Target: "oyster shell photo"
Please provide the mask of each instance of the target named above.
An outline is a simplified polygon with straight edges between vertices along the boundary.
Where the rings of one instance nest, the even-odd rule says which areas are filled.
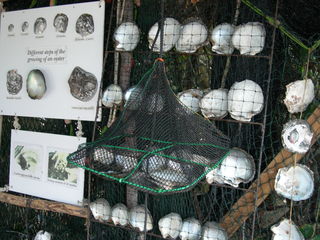
[[[121,203],[117,203],[119,204],[114,205],[111,210],[111,218],[114,224],[117,225],[126,226],[129,222],[129,215],[127,207],[123,204]]]
[[[71,74],[69,79],[68,82],[72,96],[81,101],[86,102],[90,101],[93,98],[97,91],[98,87],[98,82],[95,76],[91,73],[87,72],[83,69],[79,67],[75,67]]]
[[[166,18],[164,19],[163,36],[163,52],[165,52],[170,51],[178,40],[179,39],[181,26],[179,22],[176,19],[172,18]],[[157,33],[159,28],[159,24],[157,21],[151,28],[148,33],[149,50],[150,48],[151,50],[153,44],[153,48],[152,50],[155,52],[160,52],[160,35],[161,31],[159,31],[158,36],[157,35]],[[155,41],[156,35],[157,39]]]
[[[170,238],[174,239],[178,237],[180,233],[182,226],[182,219],[180,215],[176,213],[171,213],[161,218],[158,223],[159,229],[163,238]]]
[[[7,83],[6,81],[7,91],[10,93],[8,94],[14,95],[18,94],[22,88],[23,80],[21,75],[17,73],[17,70],[9,70],[7,73]]]
[[[248,22],[248,23],[240,25],[236,27],[232,37],[232,43],[234,47],[240,51],[240,54],[247,55],[255,55],[259,53],[263,50],[265,44],[266,32],[265,28],[263,24],[258,22]]]
[[[120,86],[116,84],[111,84],[104,90],[101,101],[102,101],[102,104],[106,107],[111,108],[114,106],[122,104],[123,96],[122,90]]]
[[[38,18],[37,18],[34,24],[34,34],[38,35],[43,33],[45,31],[47,26],[47,22],[45,18],[41,17],[40,17]]]
[[[61,33],[65,33],[67,29],[68,25],[68,19],[67,15],[63,14],[64,13],[60,13],[56,15],[54,19],[53,25],[56,31]]]
[[[21,30],[23,33],[27,32],[29,27],[29,23],[26,21],[24,22],[23,22],[21,26]]]
[[[263,93],[261,88],[258,84],[251,80],[246,79],[246,80],[239,82],[235,82],[231,87],[228,93],[228,110],[232,118],[236,120],[245,121],[251,121],[251,118],[261,112],[264,106],[264,98]]]
[[[30,71],[27,78],[26,82],[26,86],[27,92],[30,98],[33,99],[40,99],[43,97],[47,90],[45,77],[41,71],[37,69],[33,69],[35,70]]]
[[[118,51],[133,51],[136,47],[137,46],[140,39],[140,31],[138,27],[135,23],[129,22],[124,22],[117,27],[114,33],[113,38],[115,42],[115,50]]]
[[[235,26],[231,24],[227,23],[223,23],[218,25],[212,30],[210,37],[210,40],[212,44],[212,51],[217,53],[220,54],[231,54],[234,50],[234,48],[231,42],[231,38],[234,32],[235,28]]]
[[[85,37],[93,33],[94,31],[94,21],[92,15],[88,14],[83,14],[77,19],[76,24],[76,32],[83,37]]]
[[[199,240],[201,236],[201,225],[199,221],[197,219],[193,218],[189,218],[185,220],[184,219],[182,226],[179,236],[181,240]]]
[[[202,240],[210,240],[214,239],[221,240],[227,240],[228,238],[226,231],[221,227],[220,227],[218,223],[211,221],[213,222],[206,222],[202,229]]]
[[[9,24],[8,27],[8,32],[13,32],[14,29],[14,25],[13,24]]]
[[[111,211],[110,205],[106,199],[101,198],[96,200],[95,201],[90,203],[90,207],[89,205],[92,214],[95,219],[101,221],[108,221],[110,217]]]
[[[222,118],[226,116],[228,112],[228,91],[229,90],[220,88],[221,89],[216,89],[211,91],[201,98],[199,105],[199,106],[204,117],[209,118]]]
[[[284,101],[284,103],[290,113],[296,113],[305,111],[308,106],[313,100],[315,96],[314,85],[312,80],[311,79],[308,79],[304,80],[298,80],[287,85],[286,86],[286,95]]]
[[[193,53],[195,52],[202,46],[206,43],[208,36],[208,31],[206,26],[200,22],[196,21],[193,21],[186,24],[182,25],[180,33],[180,37],[175,45],[176,50],[180,52],[187,53]]]
[[[34,239],[35,240],[51,240],[51,235],[50,233],[43,230],[39,230],[41,231],[38,231]]]
[[[280,195],[291,200],[296,201],[306,200],[312,196],[314,189],[314,180],[313,173],[307,166],[300,164],[295,165],[297,166],[285,167],[279,169],[275,179],[275,191]]]
[[[152,217],[148,209],[145,212],[145,206],[143,205],[139,205],[132,208],[129,213],[129,222],[133,228],[135,228],[139,229],[140,232],[144,231],[145,221],[146,218],[147,220],[146,227],[146,231],[149,231],[153,229],[153,222]],[[147,214],[147,218],[145,217]]]
[[[271,227],[271,231],[273,232],[272,240],[305,240],[304,236],[303,235],[300,231],[298,227],[291,221],[288,219],[284,219],[279,223]]]
[[[281,135],[283,147],[287,150],[291,152],[298,153],[306,153],[309,149],[311,145],[311,141],[313,136],[313,132],[311,130],[310,126],[307,121],[303,120],[291,120],[284,125]]]
[[[203,93],[201,90],[195,89],[190,89],[185,91],[184,91],[177,94],[178,99],[187,107],[193,111],[194,112],[199,112],[200,109],[199,104],[201,97],[202,99]]]

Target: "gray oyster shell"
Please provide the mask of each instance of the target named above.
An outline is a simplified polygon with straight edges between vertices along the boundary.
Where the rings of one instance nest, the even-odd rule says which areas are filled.
[[[97,81],[96,77],[92,74],[86,71],[79,67],[75,67],[71,74],[69,79],[68,81],[70,89],[72,96],[81,101],[85,102],[89,101],[93,98],[97,91],[98,82]]]
[[[54,19],[53,26],[54,26],[56,31],[61,33],[65,33],[67,29],[68,25],[68,19],[67,15],[66,15],[62,13],[58,14],[57,14]]]
[[[34,34],[39,35],[37,34],[42,34],[45,30],[47,26],[47,22],[45,18],[39,17],[41,18],[37,18],[34,24]]]
[[[82,36],[83,37],[87,36],[93,33],[94,31],[94,21],[92,15],[88,14],[83,14],[77,19],[76,26],[76,32]]]
[[[29,27],[29,23],[26,21],[22,23],[21,27],[21,31],[25,33],[25,31],[26,33]]]
[[[6,83],[9,94],[15,95],[19,93],[22,88],[22,82],[23,84],[22,76],[16,72],[18,71],[16,70],[9,70],[7,74],[7,83]]]
[[[29,97],[33,99],[41,99],[44,95],[47,89],[46,84],[45,78],[43,74],[40,70],[36,69],[31,71],[30,71],[27,78],[27,87],[26,87]]]
[[[14,25],[13,24],[9,24],[8,27],[8,31],[11,32],[14,30]]]

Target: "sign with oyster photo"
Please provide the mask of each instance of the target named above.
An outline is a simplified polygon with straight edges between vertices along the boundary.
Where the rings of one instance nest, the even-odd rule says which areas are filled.
[[[84,170],[69,163],[66,159],[68,155],[76,150],[79,144],[85,143],[86,139],[77,137],[60,135],[17,130],[12,130],[11,135],[10,169],[9,188],[12,191],[72,204],[81,205],[83,200],[84,178]]]
[[[0,115],[10,115],[93,121],[95,120],[102,72],[103,56],[104,18],[105,11],[104,1],[48,7],[1,13],[0,40]]]

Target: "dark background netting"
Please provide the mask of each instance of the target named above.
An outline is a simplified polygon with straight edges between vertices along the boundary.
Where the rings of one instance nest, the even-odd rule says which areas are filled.
[[[263,112],[252,119],[254,124],[233,122],[228,115],[224,120],[215,122],[217,127],[231,138],[233,146],[242,148],[253,156],[258,166],[263,170],[282,147],[280,137],[283,124],[291,118],[282,102],[285,92],[285,85],[295,80],[302,79],[304,63],[306,62],[307,52],[278,30],[276,36],[270,83],[269,106],[266,117],[264,146],[261,150],[261,134],[263,119]],[[251,183],[241,184],[238,189],[223,185],[208,186],[203,180],[192,191],[166,196],[148,196],[148,207],[154,219],[154,229],[147,239],[157,239],[159,235],[157,223],[160,218],[171,212],[178,212],[183,219],[193,216],[200,220],[202,224],[206,221],[220,221],[238,199],[246,192]],[[52,233],[55,239],[86,239],[85,220],[67,215],[22,208],[0,203],[0,239],[31,239],[39,229],[43,229]],[[209,46],[199,49],[195,54],[187,55],[171,51],[163,55],[166,62],[168,79],[175,93],[192,87],[219,88],[227,56],[220,56],[212,53]],[[252,57],[238,55],[237,50],[231,58],[231,65],[225,86],[229,89],[235,81],[241,81],[247,78],[256,81],[265,93],[268,83],[269,57],[271,53],[272,27],[260,16],[241,3],[238,23],[257,21],[265,23],[267,34],[266,45],[262,53]],[[317,40],[319,31],[318,14],[311,14],[319,8],[318,1],[304,1],[300,0],[290,1],[279,1],[279,20],[309,47]],[[194,4],[189,1],[167,1],[164,15],[174,17],[181,22],[190,17],[199,17],[209,28],[223,22],[232,22],[237,1],[218,1],[204,0]],[[147,70],[151,68],[158,54],[152,53],[148,50],[147,35],[149,28],[160,19],[159,2],[151,0],[141,0],[141,7],[134,6],[134,19],[141,30],[141,39],[133,55],[130,85],[136,84]],[[250,239],[254,230],[254,239],[271,239],[270,226],[279,221],[283,217],[289,218],[290,201],[285,201],[273,192],[257,209],[256,219],[249,218],[235,234],[232,239]],[[91,188],[90,201],[101,197],[106,198],[112,206],[118,202],[126,203],[127,190],[125,185],[103,179],[92,174],[90,184]],[[27,130],[72,135],[76,130],[76,121],[66,125],[63,120],[57,120],[20,117],[20,123],[23,130]],[[294,203],[293,220],[300,227],[318,223],[319,207],[319,192],[317,187],[311,199]],[[1,166],[0,187],[8,183],[9,165],[10,134],[13,124],[13,117],[4,116],[1,143],[0,168]],[[139,238],[139,233],[91,221],[91,239],[130,239]],[[319,185],[319,140],[301,161],[314,171],[315,186]],[[105,70],[104,87],[113,82],[114,50],[112,40],[107,47],[108,59]],[[317,90],[320,69],[319,58],[319,51],[314,51],[310,59],[309,76],[313,79]],[[274,16],[276,1],[256,1],[251,2],[270,16]],[[96,125],[96,139],[104,133],[110,110],[103,108],[102,121]],[[7,10],[27,9],[32,1],[11,1],[4,3]],[[113,15],[112,33],[115,28],[115,10],[110,12],[111,4],[106,3],[106,30],[109,25],[109,14]],[[319,92],[317,97],[304,113],[302,118],[307,118],[319,104]],[[83,122],[85,135],[90,142],[93,129],[93,122]],[[34,7],[49,6],[49,1],[35,1]],[[145,194],[139,191],[137,202],[142,205],[145,201]],[[58,0],[57,5],[80,2],[76,1]],[[86,181],[85,197],[87,197],[88,181]],[[262,158],[259,164],[259,152],[262,151]]]

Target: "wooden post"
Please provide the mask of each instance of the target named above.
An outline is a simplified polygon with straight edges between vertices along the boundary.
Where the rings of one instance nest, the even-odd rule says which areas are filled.
[[[227,232],[229,236],[232,236],[240,227],[250,216],[253,212],[255,208],[255,205],[258,206],[265,200],[274,189],[274,183],[275,177],[279,169],[293,164],[295,159],[297,163],[303,158],[305,154],[298,154],[289,152],[283,148],[274,158],[261,174],[260,173],[259,181],[257,180],[252,183],[248,190],[232,207],[229,211],[222,219],[220,224]],[[318,106],[307,120],[311,127],[314,134],[312,144],[314,144],[320,135],[320,106]],[[257,183],[259,183],[257,200],[255,203],[255,191],[257,188]]]

